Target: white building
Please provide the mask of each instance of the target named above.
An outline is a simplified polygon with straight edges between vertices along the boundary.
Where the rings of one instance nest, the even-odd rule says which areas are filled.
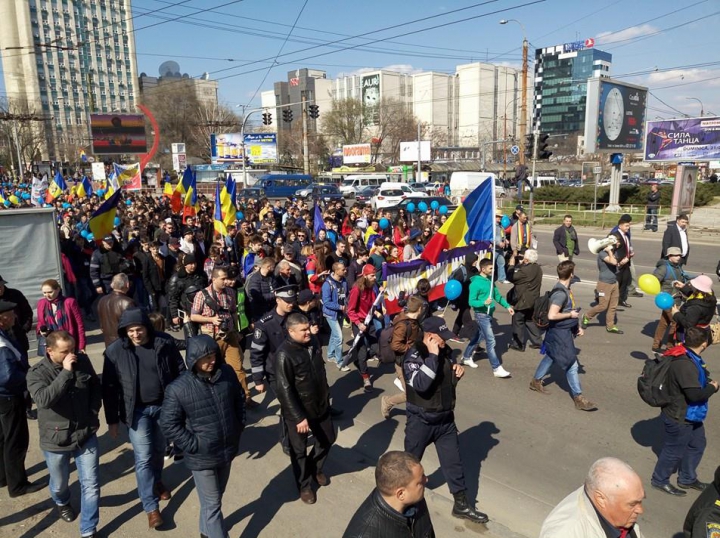
[[[2,56],[4,80],[10,110],[24,108],[45,119],[47,141],[42,153],[43,158],[74,160],[78,154],[68,155],[67,147],[86,148],[90,145],[89,118],[90,113],[127,112],[136,114],[137,84],[137,70],[130,0],[77,0],[73,2],[44,0],[5,0],[0,3],[0,49]]]
[[[413,75],[412,109],[415,116],[421,122],[430,126],[430,137],[434,143],[443,146],[456,145],[457,110],[455,97],[456,79],[455,75],[433,72],[424,72]]]

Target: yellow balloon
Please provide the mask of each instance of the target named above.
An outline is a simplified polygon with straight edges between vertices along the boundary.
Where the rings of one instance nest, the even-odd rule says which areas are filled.
[[[652,274],[644,274],[639,277],[638,282],[640,288],[644,292],[650,295],[657,295],[661,290],[661,285],[658,279]]]
[[[20,205],[20,201],[17,196],[13,195],[12,195],[8,198],[11,203],[15,205]]]

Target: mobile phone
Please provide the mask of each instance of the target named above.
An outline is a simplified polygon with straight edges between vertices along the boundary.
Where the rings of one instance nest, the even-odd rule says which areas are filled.
[[[182,310],[178,309],[178,317],[183,318],[181,319],[186,319],[188,316],[186,312]]]

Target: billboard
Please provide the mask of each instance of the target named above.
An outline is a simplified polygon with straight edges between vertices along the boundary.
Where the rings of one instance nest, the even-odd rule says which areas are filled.
[[[593,78],[588,80],[585,123],[585,153],[595,153],[602,152],[615,153],[640,151],[643,147],[647,97],[647,88],[620,82],[605,78]]]
[[[362,77],[361,97],[362,101],[362,105],[366,115],[368,125],[378,125],[379,121],[379,116],[378,107],[380,100],[380,73]]]
[[[243,158],[242,151],[242,138],[240,133],[229,133],[225,134],[219,134],[215,136],[215,146],[212,148],[213,162],[241,162]],[[211,145],[213,140],[211,136]]]
[[[369,164],[371,161],[371,146],[368,142],[367,144],[362,144],[344,145],[342,149],[343,155],[343,164]]]
[[[412,141],[410,142],[400,142],[400,153],[399,162],[418,162],[418,141]],[[431,161],[431,141],[420,141],[420,161]]]
[[[143,115],[91,114],[91,123],[92,150],[95,155],[114,154],[138,154],[147,153],[147,143],[145,129],[145,120]]]
[[[677,216],[681,214],[691,214],[694,206],[695,194],[699,169],[696,165],[678,165],[676,170],[672,201],[672,208],[671,212],[673,216]]]
[[[277,163],[277,135],[274,133],[259,133],[257,134],[245,134],[244,137],[246,149],[250,164],[254,165],[257,164]]]
[[[670,161],[700,161],[720,159],[720,117],[703,117],[701,118],[689,118],[658,121],[648,121],[646,126],[644,160],[653,162]]]

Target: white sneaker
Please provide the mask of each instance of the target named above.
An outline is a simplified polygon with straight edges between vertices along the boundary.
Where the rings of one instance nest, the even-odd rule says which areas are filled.
[[[505,284],[511,284],[511,282],[507,280],[503,280],[502,283]]]
[[[336,363],[338,370],[342,371],[340,372],[345,372],[350,371],[350,370],[349,366],[343,366],[342,363]]]
[[[498,378],[510,378],[511,374],[503,368],[502,364],[501,366],[493,370],[493,375]]]
[[[480,367],[476,364],[472,358],[469,359],[463,359],[462,362],[463,365],[468,366],[472,368],[476,368]]]

